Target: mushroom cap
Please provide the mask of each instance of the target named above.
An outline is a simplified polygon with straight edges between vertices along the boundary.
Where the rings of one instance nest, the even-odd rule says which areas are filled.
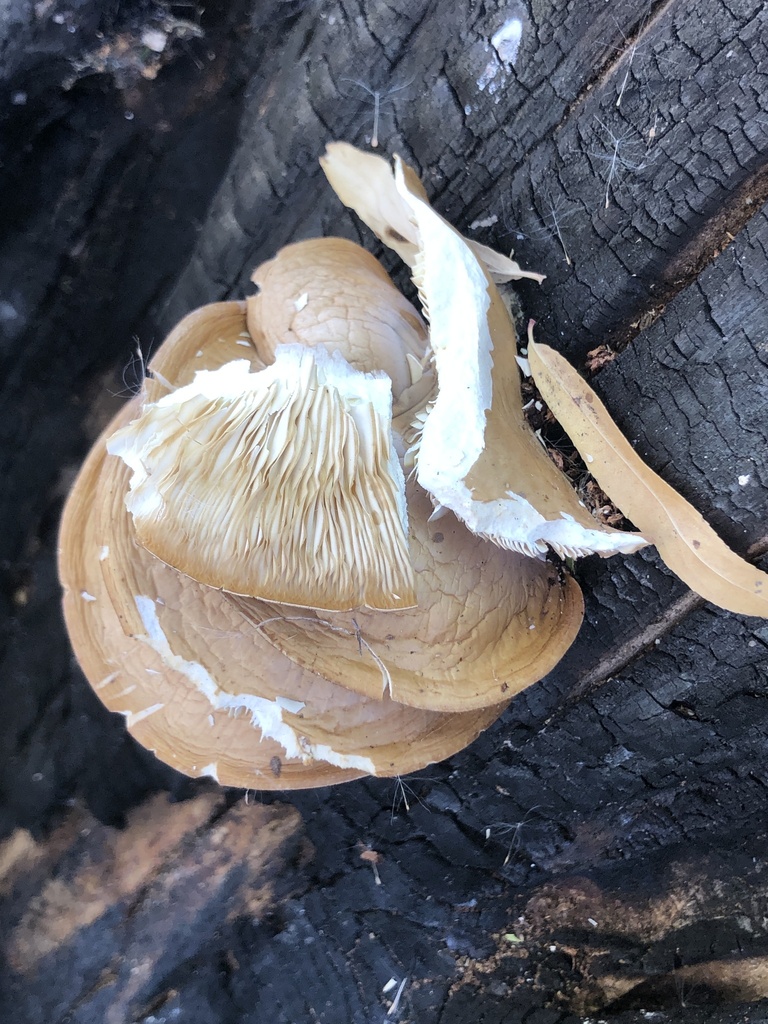
[[[131,402],[94,446],[66,503],[60,537],[60,575],[65,588],[64,611],[75,653],[97,694],[110,710],[124,713],[130,733],[167,763],[191,776],[210,775],[224,784],[265,789],[305,788],[346,781],[367,773],[391,775],[414,771],[462,748],[497,717],[505,704],[463,714],[445,714],[406,707],[386,698],[368,699],[305,669],[277,650],[247,612],[251,606],[285,615],[287,609],[225,594],[175,571],[138,544],[125,501],[130,473],[121,461],[106,454],[106,437],[137,413],[140,399]],[[175,387],[193,373],[190,362],[212,367],[236,357],[245,323],[242,303],[222,303],[191,314],[171,334],[172,345],[154,358],[151,371]],[[203,335],[210,335],[210,350],[196,348]],[[146,389],[159,393],[158,379],[149,379]],[[179,350],[186,350],[189,360],[178,360]]]
[[[412,266],[419,249],[418,233],[415,229],[409,207],[395,187],[390,162],[381,156],[362,151],[347,143],[333,142],[328,144],[325,154],[320,158],[320,164],[331,186],[344,205],[353,209],[363,221],[383,243],[394,250],[407,265]],[[413,170],[406,166],[403,173],[408,174],[410,187],[427,201],[427,195],[420,180]]]
[[[362,151],[347,143],[333,142],[328,144],[320,162],[327,179],[342,202],[353,210],[381,241],[396,252],[406,264],[413,267],[418,257],[420,246],[419,232],[414,223],[409,203],[397,188],[390,163],[383,157]],[[501,283],[527,278],[542,282],[546,276],[540,273],[524,270],[513,259],[466,237],[465,242],[485,266],[496,282]],[[401,161],[402,174],[410,194],[428,203],[426,190],[414,170]]]
[[[205,305],[187,314],[171,331],[149,361],[142,394],[143,404],[154,403],[169,393],[192,383],[198,370],[214,371],[238,359],[247,359],[252,371],[263,369],[266,365],[257,352],[262,340],[254,335],[247,323],[246,301],[225,301]]]
[[[385,692],[398,702],[421,708],[451,712],[473,710],[505,700],[552,669],[575,639],[584,613],[579,585],[542,560],[532,560],[512,551],[500,551],[489,541],[466,530],[452,515],[431,523],[432,505],[424,490],[412,479],[407,488],[410,560],[415,572],[414,608],[370,614],[363,609],[344,613],[308,608],[300,616],[286,609],[285,602],[240,600],[241,611],[282,651],[305,668],[376,700]],[[167,380],[173,371],[179,373],[179,383],[188,379],[193,348],[183,330],[178,328],[152,359],[151,369]],[[224,346],[216,319],[215,342],[219,360]],[[230,578],[217,584],[234,593],[238,590]],[[188,364],[179,361],[175,348],[186,348]],[[258,337],[259,325],[251,309],[251,331]],[[178,506],[168,507],[169,520],[178,514]],[[238,338],[243,327],[229,329]],[[295,575],[291,565],[285,575]]]
[[[411,556],[416,573],[416,607],[379,615],[365,610],[344,614],[308,611],[300,620],[287,619],[276,606],[265,608],[254,602],[247,609],[274,644],[307,668],[373,698],[387,692],[396,700],[417,707],[448,711],[468,710],[509,698],[548,673],[558,663],[575,638],[583,619],[583,601],[578,583],[548,562],[496,547],[492,542],[470,533],[452,513],[430,522],[432,507],[428,494],[413,479],[407,483]]]
[[[128,504],[140,543],[174,568],[207,585],[286,604],[336,610],[365,606],[383,609],[408,607],[414,603],[414,579],[406,542],[407,521],[403,473],[392,443],[391,388],[387,375],[356,372],[338,353],[294,345],[278,346],[273,364],[253,373],[247,360],[234,360],[214,371],[197,370],[194,381],[143,407],[139,416],[109,440],[108,451],[121,457],[133,471]]]
[[[266,364],[271,363],[279,346],[294,343],[340,352],[351,366],[361,371],[383,371],[390,379],[396,409],[399,396],[420,377],[428,342],[426,326],[417,311],[395,286],[378,261],[359,245],[343,238],[327,237],[307,240],[283,247],[274,258],[259,266],[252,276],[260,292],[248,299],[248,325],[257,341],[257,351]]]
[[[496,287],[485,268],[459,234],[420,199],[408,194],[423,244],[414,269],[414,280],[429,312],[432,344],[439,390],[423,425],[416,459],[418,480],[440,505],[451,508],[471,530],[504,547],[538,558],[550,547],[563,557],[634,551],[648,543],[642,536],[615,530],[596,521],[582,503],[565,475],[554,465],[525,421],[522,407],[515,329]],[[459,422],[454,411],[460,400],[464,414]]]
[[[283,746],[251,725],[249,718],[219,709],[190,681],[186,661],[180,657],[176,668],[159,644],[151,645],[135,599],[145,589],[162,602],[174,599],[161,597],[149,570],[137,596],[129,588],[121,566],[130,567],[132,578],[146,568],[152,556],[133,541],[128,513],[117,505],[117,522],[102,522],[100,503],[112,510],[105,471],[107,456],[104,435],[94,446],[65,505],[59,541],[59,570],[64,589],[64,614],[70,638],[80,666],[102,703],[111,711],[124,714],[127,728],[136,740],[170,766],[192,777],[209,776],[226,785],[268,789],[323,786],[363,776],[362,769],[342,769],[322,760],[305,764],[302,759],[287,757]],[[119,565],[117,572],[104,573],[110,561]],[[116,592],[123,581],[124,593]]]

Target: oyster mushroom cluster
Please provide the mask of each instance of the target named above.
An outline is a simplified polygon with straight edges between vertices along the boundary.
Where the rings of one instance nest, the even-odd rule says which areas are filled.
[[[123,714],[134,737],[170,765],[192,776],[210,775],[223,784],[264,789],[314,787],[363,776],[409,773],[459,750],[496,719],[512,696],[553,669],[577,634],[584,610],[578,584],[543,556],[635,551],[648,537],[614,530],[595,522],[525,424],[520,394],[515,331],[494,283],[526,275],[513,261],[465,239],[434,211],[410,168],[334,143],[321,163],[341,199],[410,265],[429,327],[369,253],[343,238],[316,239],[289,246],[255,271],[256,296],[199,308],[179,324],[154,356],[144,386],[95,444],[66,503],[59,543],[67,627],[83,670],[106,707]]]

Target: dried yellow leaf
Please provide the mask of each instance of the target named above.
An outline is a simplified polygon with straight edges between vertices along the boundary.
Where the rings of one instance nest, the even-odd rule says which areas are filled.
[[[713,603],[731,611],[743,614],[768,617],[768,576],[732,551],[714,531],[695,508],[643,462],[623,435],[596,394],[567,361],[548,346],[537,344],[529,339],[528,356],[534,380],[542,396],[571,439],[601,487],[628,517],[657,548],[662,559],[692,590]]]

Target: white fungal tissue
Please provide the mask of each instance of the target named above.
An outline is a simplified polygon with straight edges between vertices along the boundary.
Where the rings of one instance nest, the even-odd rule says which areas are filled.
[[[497,30],[491,38],[491,42],[501,62],[509,68],[514,67],[516,62],[522,37],[523,25],[520,17],[513,17],[506,22]]]

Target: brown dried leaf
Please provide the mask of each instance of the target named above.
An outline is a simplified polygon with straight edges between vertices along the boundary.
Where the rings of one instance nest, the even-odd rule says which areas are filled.
[[[768,576],[732,551],[688,502],[644,463],[621,433],[597,395],[565,359],[548,346],[536,344],[530,337],[528,355],[535,383],[600,485],[625,514],[657,548],[664,562],[694,591],[715,604],[737,613],[768,617]]]

